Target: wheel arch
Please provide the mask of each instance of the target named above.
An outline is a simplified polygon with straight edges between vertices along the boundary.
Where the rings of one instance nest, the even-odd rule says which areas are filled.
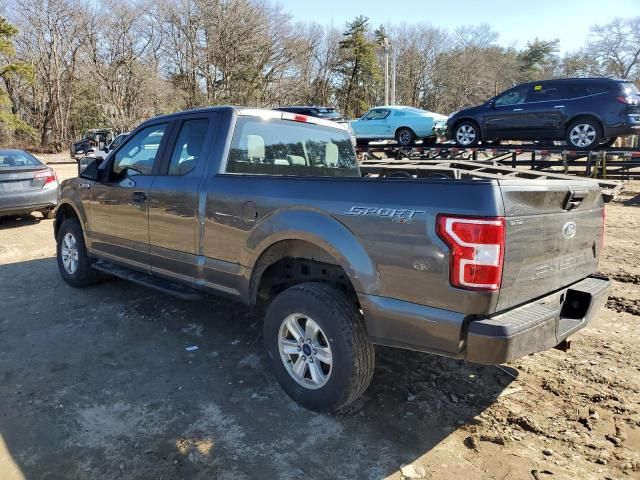
[[[84,216],[81,216],[77,209],[69,202],[63,202],[58,204],[56,208],[55,214],[54,231],[54,238],[57,238],[59,230],[62,225],[67,219],[72,218],[77,219],[81,226],[83,226],[85,218]],[[84,227],[83,232],[84,234]]]
[[[401,127],[397,127],[394,132],[394,138],[397,138],[398,132],[403,129],[407,129],[407,130],[411,131],[415,138],[416,137],[417,137],[416,133],[414,129],[408,126],[399,126]]]
[[[294,270],[300,267],[292,281],[336,281],[355,294],[359,292],[368,293],[376,292],[379,285],[378,275],[375,265],[364,248],[349,229],[338,221],[319,212],[302,210],[289,210],[272,216],[255,229],[248,242],[248,249],[252,253],[246,264],[252,266],[248,292],[248,303],[255,304],[261,289],[264,285],[265,274],[270,267],[279,268],[286,259],[302,261],[293,266]],[[334,266],[327,269],[326,278],[321,275],[323,265]],[[344,275],[344,279],[339,279],[340,275]]]
[[[595,120],[598,124],[600,128],[602,134],[604,134],[604,123],[600,117],[596,113],[590,112],[583,113],[579,113],[574,115],[567,120],[564,125],[564,131],[565,135],[568,134],[568,130],[571,125],[575,122],[581,119],[586,119]]]

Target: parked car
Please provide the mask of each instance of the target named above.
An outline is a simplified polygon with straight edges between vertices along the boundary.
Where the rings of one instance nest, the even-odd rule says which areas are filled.
[[[112,141],[113,137],[113,131],[110,129],[90,129],[84,132],[81,139],[71,144],[70,149],[70,154],[71,158],[77,161],[81,159],[91,149],[102,149]]]
[[[361,118],[350,123],[359,144],[367,144],[371,141],[376,140],[395,139],[400,146],[412,146],[416,140],[422,140],[427,143],[436,141],[438,136],[445,131],[447,117],[436,113],[408,106],[384,106],[371,109]]]
[[[604,210],[598,183],[590,179],[543,179],[475,178],[362,178],[349,134],[335,122],[290,113],[232,107],[214,107],[153,118],[139,126],[99,167],[94,160],[77,178],[64,181],[54,227],[60,276],[72,287],[94,284],[104,272],[195,301],[206,291],[267,308],[262,332],[268,362],[285,391],[300,404],[317,411],[335,411],[350,404],[364,393],[374,373],[374,343],[433,353],[485,364],[498,364],[558,345],[589,323],[607,299],[609,279],[595,274],[602,245]]]
[[[451,115],[447,123],[447,138],[454,140],[460,147],[474,147],[480,142],[496,143],[502,140],[565,140],[568,146],[575,149],[588,149],[612,145],[619,136],[640,134],[640,91],[631,81],[600,78],[573,78],[567,79],[531,82],[516,86],[478,106],[462,110]]]
[[[336,121],[343,119],[342,115],[333,107],[309,106],[288,106],[284,107],[280,107],[274,108],[274,110],[288,112]]]
[[[129,132],[123,132],[115,137],[108,145],[101,148],[95,147],[91,147],[85,152],[84,156],[87,157],[100,158],[98,159],[104,160],[110,151],[111,151],[118,147],[124,140],[128,136]]]
[[[0,154],[0,216],[27,214],[38,211],[47,219],[53,218],[54,210],[58,202],[59,184],[57,176],[54,170],[48,167],[30,154],[21,150],[1,149]]]

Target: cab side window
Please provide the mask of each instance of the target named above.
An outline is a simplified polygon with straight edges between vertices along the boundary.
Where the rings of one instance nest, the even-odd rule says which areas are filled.
[[[112,170],[116,176],[122,176],[126,170],[129,174],[140,175],[152,175],[153,167],[157,159],[160,145],[163,137],[167,128],[167,124],[157,124],[143,129],[137,133],[119,149],[116,153]]]
[[[388,117],[390,113],[390,110],[386,109],[373,109],[364,117],[368,120],[373,120],[384,119]]]
[[[503,106],[514,105],[524,103],[528,92],[530,87],[528,86],[519,86],[508,91],[502,94],[496,98],[495,103],[496,106]]]
[[[568,98],[568,92],[566,87],[562,85],[544,84],[539,85],[534,85],[527,95],[527,102],[531,102],[554,101]]]
[[[194,119],[185,121],[182,125],[171,157],[168,174],[171,175],[184,175],[192,171],[199,159],[203,148],[209,123],[208,119]]]

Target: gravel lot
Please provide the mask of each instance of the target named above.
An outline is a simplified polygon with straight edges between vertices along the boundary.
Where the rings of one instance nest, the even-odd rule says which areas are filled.
[[[640,478],[640,362],[638,325],[640,318],[640,183],[634,183],[618,202],[607,205],[606,249],[600,269],[616,279],[610,302],[592,327],[575,336],[570,352],[550,351],[525,358],[500,368],[473,366],[457,361],[405,351],[378,348],[374,381],[355,412],[344,417],[310,414],[288,399],[266,367],[260,339],[261,317],[239,305],[215,298],[189,304],[136,285],[116,280],[78,291],[67,286],[58,278],[51,221],[33,218],[0,219],[0,479],[133,478],[148,479],[255,479],[298,478],[398,479],[402,478],[571,479]],[[56,165],[60,177],[75,176],[75,165]],[[199,349],[189,353],[184,348],[195,345]]]

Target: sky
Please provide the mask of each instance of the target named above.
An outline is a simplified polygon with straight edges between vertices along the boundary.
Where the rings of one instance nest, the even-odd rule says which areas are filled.
[[[319,0],[277,0],[278,4],[296,20],[312,21],[341,28],[349,21],[361,14],[369,17],[371,26],[423,23],[450,30],[460,26],[486,23],[499,33],[498,43],[504,46],[525,47],[527,42],[537,37],[545,40],[560,39],[560,52],[569,52],[582,48],[587,38],[591,25],[608,23],[616,17],[631,17],[640,16],[640,0],[536,0],[530,1],[512,0]]]

